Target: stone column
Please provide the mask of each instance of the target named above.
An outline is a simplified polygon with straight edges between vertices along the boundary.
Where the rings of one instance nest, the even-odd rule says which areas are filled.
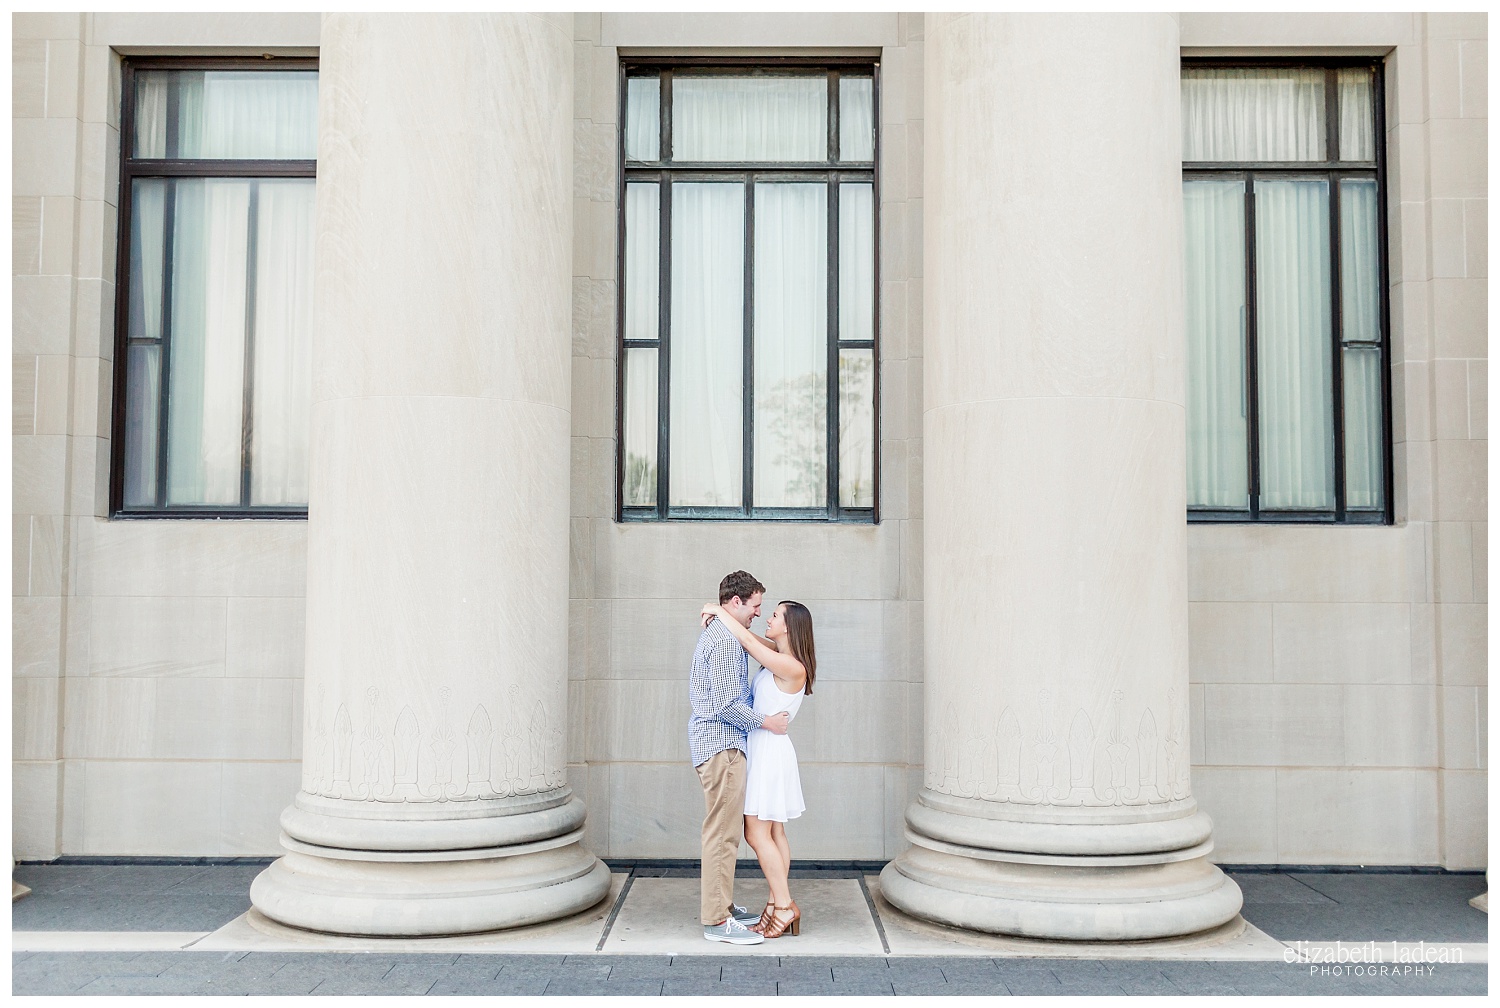
[[[556,918],[590,907],[608,894],[609,870],[580,845],[585,810],[567,785],[565,756],[569,473],[572,84],[571,14],[385,15],[328,14],[322,30],[316,269],[318,327],[313,369],[304,758],[301,790],[282,817],[284,855],[254,882],[251,901],[266,916],[301,928],[364,935],[429,935],[493,930]]]
[[[928,14],[926,38],[925,597],[926,785],[907,813],[909,849],[882,872],[882,889],[893,904],[920,917],[963,928],[1048,939],[1131,940],[1199,932],[1234,919],[1242,901],[1238,888],[1209,861],[1211,821],[1196,807],[1189,786],[1184,379],[1178,29],[1173,15]]]

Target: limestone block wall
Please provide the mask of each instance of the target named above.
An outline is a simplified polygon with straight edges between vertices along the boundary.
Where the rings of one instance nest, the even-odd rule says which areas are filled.
[[[794,730],[809,811],[791,829],[796,857],[884,859],[902,850],[901,816],[919,777],[921,720],[921,452],[921,16],[888,14],[694,15],[605,14],[576,16],[574,394],[570,688],[570,778],[587,780],[589,848],[613,857],[697,857],[703,797],[686,748],[687,674],[698,629],[695,614],[726,572],[744,567],[768,585],[765,614],[779,598],[797,598],[814,612],[820,664],[815,695],[803,705]],[[617,121],[619,53],[649,51],[730,54],[815,51],[830,46],[881,55],[881,523],[875,526],[792,523],[619,523],[614,520]]]
[[[107,500],[113,356],[120,99],[120,53],[316,53],[319,15],[13,14],[13,848],[23,859],[69,854],[258,855],[276,852],[276,816],[297,785],[299,762],[305,526],[297,521],[107,521]]]
[[[568,762],[571,781],[589,805],[587,846],[603,857],[695,857],[701,798],[685,749],[686,673],[696,631],[693,615],[727,570],[745,566],[770,586],[770,598],[799,597],[819,621],[820,683],[794,727],[810,811],[791,828],[797,857],[885,859],[902,851],[901,816],[922,775],[922,16],[900,14],[575,15],[575,214]],[[299,521],[107,521],[121,53],[317,53],[318,14],[13,14],[13,841],[16,854],[275,855],[278,813],[298,786],[306,535]],[[1194,793],[1214,819],[1219,861],[1484,865],[1486,765],[1486,28],[1483,14],[1182,14],[1182,43],[1190,53],[1386,52],[1397,525],[1379,528],[1196,526],[1188,528]],[[831,47],[881,55],[881,525],[614,523],[617,59],[620,52],[814,52]]]
[[[1486,283],[1486,18],[1483,14],[1255,15],[1183,14],[1182,45],[1191,53],[1386,52],[1395,520],[1392,527],[1189,527],[1195,794],[1216,821],[1217,856],[1225,862],[1441,864],[1455,869],[1485,866],[1487,708]]]

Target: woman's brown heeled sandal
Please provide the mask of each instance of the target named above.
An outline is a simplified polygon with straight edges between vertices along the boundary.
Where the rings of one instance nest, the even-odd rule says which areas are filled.
[[[800,932],[801,912],[793,900],[788,906],[775,906],[769,922],[760,932],[767,939],[777,938],[789,933],[793,936],[798,936]],[[789,918],[782,915],[782,911],[792,911]]]
[[[756,924],[751,926],[750,930],[759,932],[765,928],[774,914],[775,908],[774,900],[770,900],[767,904]]]

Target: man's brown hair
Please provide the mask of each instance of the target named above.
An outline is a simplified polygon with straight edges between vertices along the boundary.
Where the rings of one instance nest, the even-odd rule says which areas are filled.
[[[764,594],[765,588],[758,580],[748,573],[742,570],[737,570],[725,576],[721,581],[719,587],[719,604],[723,605],[727,603],[733,598],[737,597],[746,602],[757,592]]]

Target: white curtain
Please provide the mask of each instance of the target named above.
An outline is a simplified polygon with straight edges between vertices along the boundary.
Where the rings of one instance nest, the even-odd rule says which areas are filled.
[[[828,153],[827,112],[827,79],[821,76],[735,78],[674,76],[672,87],[673,120],[672,153],[674,161],[787,161],[825,161]]]
[[[128,334],[131,340],[147,339],[159,342],[162,332],[162,302],[165,214],[168,180],[159,178],[141,178],[132,182],[130,235],[131,248]],[[124,497],[126,505],[156,505],[160,378],[160,342],[149,344],[133,344],[127,348],[127,387],[125,397],[125,459]]]
[[[170,71],[141,71],[135,75],[136,96],[134,156],[140,158],[161,159],[167,156],[166,146],[168,93]]]
[[[754,505],[767,507],[817,507],[827,503],[827,229],[828,215],[826,183],[760,183],[754,190]]]
[[[312,178],[259,181],[258,192],[253,357],[254,367],[251,458],[251,505],[294,505],[308,502],[308,454],[311,340],[313,328],[313,278],[315,192]]]
[[[167,503],[174,504],[238,504],[241,498],[242,438],[250,181],[239,179],[181,179],[176,182],[172,302]]]
[[[163,266],[166,186],[166,180],[159,178],[135,179],[132,184],[132,206],[130,278],[131,282],[128,332],[131,339],[159,339],[161,335]]]
[[[1378,232],[1378,212],[1377,187],[1374,179],[1344,179],[1340,184],[1342,319],[1344,340],[1375,341],[1380,340]]]
[[[1338,72],[1338,96],[1340,112],[1340,158],[1344,161],[1374,161],[1373,69],[1365,68],[1341,68]]]
[[[1327,183],[1322,180],[1258,180],[1255,184],[1259,432],[1261,463],[1261,507],[1268,509],[1333,508],[1332,466],[1330,262]]]
[[[840,350],[839,361],[839,487],[840,504],[844,507],[874,507],[874,391],[875,383],[873,351],[864,349]]]
[[[839,81],[840,87],[839,127],[840,137],[840,161],[874,161],[874,123],[873,78],[841,76]]]
[[[1188,503],[1192,507],[1248,509],[1248,471],[1245,356],[1245,246],[1243,181],[1184,181],[1185,214],[1186,312],[1188,347]]]
[[[1346,502],[1349,508],[1383,508],[1383,469],[1380,322],[1377,185],[1374,179],[1344,179],[1340,184],[1342,311],[1343,340],[1370,343],[1368,347],[1348,347],[1343,350],[1345,438]]]
[[[1181,98],[1184,162],[1238,161],[1322,161],[1326,159],[1325,78],[1322,69],[1266,68],[1215,68],[1189,67],[1182,70]]]
[[[672,187],[671,381],[669,414],[672,443],[668,502],[673,506],[742,506],[744,243],[744,186],[739,183],[677,182]]]
[[[659,244],[661,227],[658,183],[632,183],[626,185],[624,253],[625,313],[624,338],[632,340],[647,339],[654,340],[659,337]]]
[[[844,183],[840,185],[839,303],[840,340],[870,340],[874,338],[874,230],[873,189],[869,183]]]
[[[625,351],[624,428],[624,505],[629,506],[651,506],[657,504],[658,382],[658,350],[654,348],[630,348]]]
[[[1378,509],[1383,507],[1383,473],[1381,363],[1381,352],[1375,347],[1348,347],[1343,350],[1345,434],[1346,505],[1352,509]]]
[[[127,361],[127,386],[125,406],[125,454],[124,503],[128,506],[152,506],[156,505],[160,379],[160,344],[145,344],[129,346]]]
[[[655,161],[659,159],[660,136],[660,78],[656,76],[627,78],[626,125],[625,154],[627,160],[646,161]]]
[[[177,157],[217,159],[261,158],[266,159],[315,159],[317,134],[317,76],[316,72],[218,71],[210,72],[180,72],[180,113]]]

